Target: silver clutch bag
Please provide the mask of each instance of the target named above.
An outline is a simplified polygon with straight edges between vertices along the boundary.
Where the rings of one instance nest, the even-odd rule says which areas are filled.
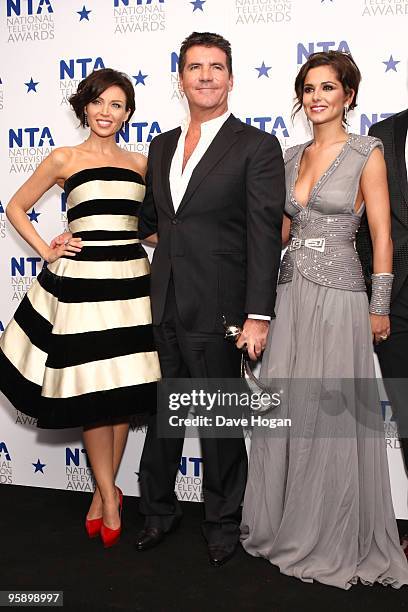
[[[240,370],[241,374],[241,378],[245,380],[251,393],[259,395],[266,394],[271,395],[272,389],[260,381],[253,372],[251,365],[251,361],[245,348],[243,348],[241,358],[241,366]],[[223,315],[224,337],[228,341],[236,343],[242,332],[242,328],[235,324],[228,325],[224,316]],[[272,404],[267,405],[259,404],[258,408],[251,407],[251,411],[258,414],[263,413],[267,413],[274,409],[276,406]]]

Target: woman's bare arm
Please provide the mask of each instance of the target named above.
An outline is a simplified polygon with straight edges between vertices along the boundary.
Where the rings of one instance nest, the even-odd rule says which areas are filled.
[[[369,158],[362,174],[360,185],[366,208],[368,222],[373,248],[373,274],[392,273],[393,246],[391,236],[391,220],[386,167],[383,155],[379,149],[374,149]],[[390,323],[389,316],[370,314],[373,336],[377,339],[383,335],[390,335]]]
[[[79,245],[80,239],[71,238],[70,245],[60,245],[52,248],[43,240],[29,220],[26,213],[49,189],[63,180],[63,169],[67,161],[67,153],[62,149],[57,149],[50,154],[37,168],[31,176],[18,190],[11,199],[6,209],[6,214],[8,219],[23,239],[44,259],[49,262],[54,261],[63,255],[74,256],[76,252],[80,251]]]

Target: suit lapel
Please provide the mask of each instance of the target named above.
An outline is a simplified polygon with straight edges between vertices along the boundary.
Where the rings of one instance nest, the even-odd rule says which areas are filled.
[[[222,126],[205,153],[195,168],[193,172],[190,180],[177,212],[180,212],[191,198],[199,186],[212,169],[226,154],[231,147],[238,139],[238,132],[242,130],[241,123],[232,114]]]
[[[405,152],[408,122],[408,109],[395,117],[394,124],[394,149],[397,173],[400,183],[401,191],[403,195],[405,202],[408,203],[408,192],[407,169],[407,161],[405,157]]]
[[[170,186],[170,170],[171,164],[181,132],[180,128],[171,132],[168,137],[163,153],[161,163],[161,169],[162,187],[165,199],[169,206],[170,210],[174,215],[174,204],[173,204]]]

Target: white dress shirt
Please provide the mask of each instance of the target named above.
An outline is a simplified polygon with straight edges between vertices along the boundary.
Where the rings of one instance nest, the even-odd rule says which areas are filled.
[[[227,112],[215,118],[201,124],[201,131],[200,138],[192,154],[186,164],[183,172],[183,164],[185,141],[190,122],[190,117],[186,117],[181,126],[181,133],[178,142],[171,164],[169,176],[170,188],[174,209],[176,213],[182,200],[193,172],[222,126],[231,114],[229,110]],[[248,318],[260,319],[270,321],[270,316],[260,315],[248,314]]]
[[[181,134],[171,163],[169,180],[174,209],[177,212],[194,170],[222,126],[231,114],[229,110],[220,116],[201,124],[201,133],[200,138],[191,156],[187,162],[183,172],[183,164],[185,141],[190,122],[190,117],[185,118],[181,126]]]

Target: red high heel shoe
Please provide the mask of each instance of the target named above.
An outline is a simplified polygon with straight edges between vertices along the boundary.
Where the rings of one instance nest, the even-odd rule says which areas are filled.
[[[106,526],[102,520],[102,524],[100,529],[100,533],[103,544],[105,548],[109,548],[117,543],[120,537],[121,533],[121,525],[116,529],[112,529]],[[119,487],[116,487],[118,491],[119,495],[119,517],[121,521],[122,508],[123,506],[123,494]]]
[[[89,538],[93,538],[97,537],[100,533],[102,525],[102,517],[94,519],[86,519],[85,523],[85,527]]]

